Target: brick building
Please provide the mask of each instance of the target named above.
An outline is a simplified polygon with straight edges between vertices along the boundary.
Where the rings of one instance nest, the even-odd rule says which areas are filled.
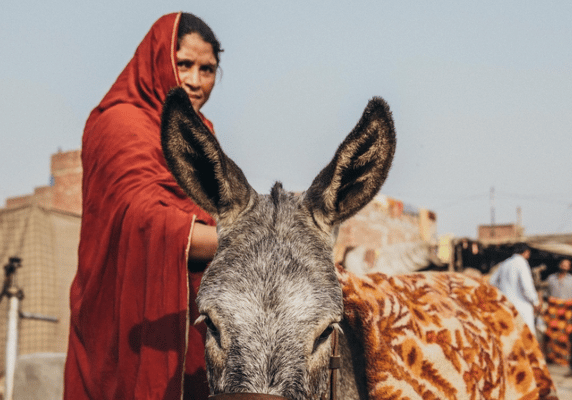
[[[497,224],[493,225],[482,225],[478,226],[478,240],[486,242],[503,242],[509,240],[516,241],[521,240],[524,236],[524,228],[519,224]]]
[[[60,353],[66,351],[69,326],[69,289],[77,267],[77,251],[81,219],[81,185],[82,171],[80,157],[80,150],[66,152],[59,152],[51,156],[51,185],[36,188],[32,194],[7,199],[5,208],[0,209],[0,258],[1,266],[6,266],[10,257],[19,257],[22,261],[22,267],[17,270],[14,283],[23,291],[24,297],[20,303],[20,311],[30,314],[36,314],[57,318],[57,323],[47,321],[21,318],[19,322],[19,333],[18,354],[23,355],[37,353]],[[4,300],[0,305],[0,370],[4,371],[7,311],[8,302]]]
[[[342,224],[335,247],[335,261],[355,273],[360,274],[376,272],[383,272],[387,274],[394,274],[410,272],[424,269],[433,266],[442,266],[437,256],[436,214],[426,209],[417,209],[393,198],[383,195],[379,195],[357,214]]]
[[[78,215],[81,215],[82,206],[81,201],[81,184],[82,179],[81,154],[80,150],[64,152],[59,151],[51,156],[51,185],[38,187],[33,191],[35,193],[6,199],[6,208],[11,209],[23,206],[37,205],[46,209],[57,210]]]

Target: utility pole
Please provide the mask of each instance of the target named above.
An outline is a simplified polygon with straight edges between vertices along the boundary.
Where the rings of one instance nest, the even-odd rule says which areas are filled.
[[[520,206],[517,206],[516,210],[517,220],[516,227],[517,233],[516,231],[517,237],[517,239],[520,240],[522,239],[524,229],[522,227],[522,210]]]
[[[495,237],[495,191],[494,187],[491,187],[490,192],[490,206],[491,226],[491,237]]]

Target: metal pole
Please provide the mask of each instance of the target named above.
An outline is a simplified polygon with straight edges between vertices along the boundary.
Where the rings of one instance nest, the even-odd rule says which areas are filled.
[[[18,347],[18,313],[20,297],[17,293],[8,293],[9,299],[9,304],[7,330],[6,349],[6,360],[5,383],[5,389],[4,400],[13,400],[14,379]]]
[[[17,257],[11,257],[8,264],[4,266],[5,272],[5,280],[0,295],[0,299],[5,296],[7,297],[9,302],[8,307],[8,313],[6,339],[5,391],[4,396],[4,400],[12,400],[13,398],[15,369],[18,350],[18,333],[19,311],[19,303],[24,297],[22,290],[15,285],[14,278],[17,269],[21,267],[21,259]]]

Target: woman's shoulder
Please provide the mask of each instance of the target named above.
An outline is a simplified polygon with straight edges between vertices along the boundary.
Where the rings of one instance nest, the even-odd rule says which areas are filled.
[[[139,132],[149,130],[158,132],[160,128],[160,116],[152,114],[132,104],[118,104],[101,112],[94,118],[90,118],[86,124],[85,135],[95,134],[100,135],[111,134],[115,135],[128,134],[132,132]]]
[[[131,126],[135,123],[137,128],[139,124],[151,124],[155,126],[160,122],[160,115],[145,110],[132,104],[122,103],[123,104],[118,104],[106,110],[99,116],[104,122],[116,124],[122,126],[124,125]]]
[[[141,109],[131,104],[119,104],[104,111],[94,119],[88,120],[83,137],[82,145],[85,151],[93,150],[98,152],[104,149],[124,148],[127,146],[149,149],[160,149],[160,116],[153,116]]]

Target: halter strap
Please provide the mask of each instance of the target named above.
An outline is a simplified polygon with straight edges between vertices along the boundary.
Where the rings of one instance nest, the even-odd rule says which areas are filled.
[[[330,357],[330,366],[329,364],[330,372],[330,378],[329,391],[330,393],[329,400],[337,400],[337,379],[338,371],[341,366],[341,357],[339,356],[338,341],[338,332],[336,328],[332,333],[332,354]],[[325,400],[325,392],[322,396],[322,400]]]

